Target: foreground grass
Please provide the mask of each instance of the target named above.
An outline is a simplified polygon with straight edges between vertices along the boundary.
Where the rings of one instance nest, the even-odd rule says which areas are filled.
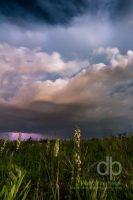
[[[79,149],[77,151],[80,156],[80,162],[75,159],[75,144],[73,140],[61,141],[31,141],[18,142],[18,141],[11,142],[7,141],[1,141],[0,144],[1,151],[0,156],[0,199],[7,200],[18,200],[16,199],[25,200],[40,200],[47,199],[45,200],[53,199],[57,200],[62,199],[70,199],[107,200],[115,200],[119,199],[124,200],[133,199],[133,137],[125,138],[127,137],[120,138],[81,140]],[[111,156],[115,162],[115,160],[120,162],[122,166],[122,173],[118,176],[114,176],[111,181],[108,176],[102,176],[97,173],[97,164],[101,161],[105,161],[106,156]],[[116,168],[114,165],[114,170],[118,170]]]

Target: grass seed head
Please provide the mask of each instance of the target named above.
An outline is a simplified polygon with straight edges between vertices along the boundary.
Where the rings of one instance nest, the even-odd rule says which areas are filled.
[[[78,178],[81,170],[81,164],[80,149],[80,144],[81,136],[81,132],[79,128],[78,128],[74,130],[74,156],[75,170]]]
[[[16,150],[17,152],[20,148],[21,143],[22,133],[20,132],[18,136],[17,143]]]
[[[58,157],[60,146],[60,140],[58,138],[55,142],[54,149],[54,156],[57,157]]]

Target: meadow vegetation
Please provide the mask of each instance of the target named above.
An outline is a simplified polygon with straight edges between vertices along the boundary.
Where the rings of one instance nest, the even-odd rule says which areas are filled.
[[[86,140],[81,138],[80,128],[74,131],[74,136],[73,140],[47,140],[35,141],[31,140],[25,141],[21,141],[21,137],[20,133],[17,141],[0,140],[0,200],[64,200],[66,199],[71,200],[77,199],[78,200],[121,200],[133,200],[133,137],[116,137],[93,139]],[[102,176],[97,172],[97,166],[100,161],[105,161],[107,156],[112,157],[114,161],[119,161],[122,166],[122,172],[117,176],[113,176],[113,180],[110,180],[108,175]],[[105,171],[105,166],[103,165],[101,170]],[[113,166],[115,171],[117,171],[117,166]]]

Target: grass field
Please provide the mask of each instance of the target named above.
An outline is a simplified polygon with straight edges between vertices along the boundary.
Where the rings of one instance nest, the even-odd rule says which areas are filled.
[[[33,141],[32,140],[26,141],[21,141],[21,138],[18,138],[18,141],[14,141],[0,140],[0,200],[16,200],[18,199],[23,200],[48,200],[53,199],[57,200],[74,199],[109,200],[121,199],[119,200],[133,199],[133,137],[116,137],[100,139],[94,139],[86,140],[80,139],[80,132],[78,128],[74,133],[74,140],[51,140]],[[107,156],[120,163],[122,167],[122,172],[118,175],[113,175],[111,181],[109,175],[100,175],[97,170],[98,162],[105,161]],[[113,165],[113,172],[117,172],[118,165]],[[106,166],[102,164],[101,169],[103,173],[106,169]]]

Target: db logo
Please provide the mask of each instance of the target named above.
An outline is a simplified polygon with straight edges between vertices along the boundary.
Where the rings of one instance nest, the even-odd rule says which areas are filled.
[[[106,160],[107,161],[102,161],[98,163],[97,168],[97,170],[98,174],[103,176],[107,175],[111,178],[109,179],[112,180],[112,177],[115,176],[119,175],[122,171],[122,166],[120,162],[116,161],[113,162],[112,159],[112,157],[108,157],[107,155]],[[104,165],[105,166],[105,170],[104,172],[100,170],[102,169],[100,168]],[[116,167],[117,171],[113,171],[114,166],[118,166]]]

